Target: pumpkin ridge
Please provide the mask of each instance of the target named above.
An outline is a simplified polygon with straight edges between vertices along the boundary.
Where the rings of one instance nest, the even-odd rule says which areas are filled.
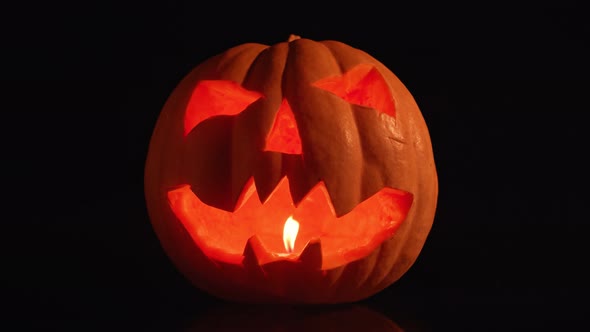
[[[359,172],[361,179],[356,194],[357,200],[356,205],[363,201],[372,196],[373,195],[365,195],[365,183],[362,179],[366,169],[365,162],[361,162]],[[347,101],[347,109],[350,113],[352,117],[356,136],[358,140],[360,145],[363,146],[363,137],[362,133],[359,128],[358,121],[356,115],[355,109],[355,105]],[[331,56],[335,61],[339,68],[339,76],[346,74],[345,66],[337,55],[331,47],[329,43],[320,42],[328,51],[331,55]],[[358,153],[360,154],[360,159],[365,161],[365,154],[364,149],[358,149]]]
[[[380,287],[381,284],[386,277],[391,274],[391,270],[395,264],[395,260],[389,260],[384,257],[386,252],[385,247],[388,243],[384,242],[379,245],[379,247],[375,250],[379,250],[375,263],[371,270],[370,274],[365,281],[364,286],[361,291],[365,293],[369,292],[376,287]],[[376,262],[385,262],[391,264],[391,267],[388,269],[375,269]],[[395,233],[392,237],[395,237]]]
[[[259,135],[253,135],[250,137],[241,137],[238,126],[249,127],[249,123],[253,123],[253,118],[245,118],[233,120],[231,131],[232,136],[230,149],[232,156],[240,156],[241,163],[232,163],[231,168],[231,203],[232,209],[235,209],[244,186],[250,177],[259,178],[256,170],[261,164],[264,157],[261,152],[264,146],[264,140],[255,138]],[[262,49],[249,63],[245,64],[248,68],[242,80],[242,85],[260,92],[263,96],[260,101],[259,105],[264,107],[270,103],[271,98],[276,99],[267,89],[264,85],[264,81],[260,77],[269,77],[273,72],[277,70],[276,66],[265,66],[264,64],[270,59],[271,61],[281,56],[280,52],[279,45],[273,45]],[[264,189],[269,186],[261,186],[261,183],[257,183],[257,195],[266,196]],[[260,124],[254,129],[261,133],[266,130],[264,124]],[[248,153],[243,147],[245,145],[249,148],[254,148],[256,152],[252,153]],[[276,75],[281,76],[284,68],[284,63],[279,69],[281,73]],[[281,179],[277,178],[272,187],[274,188]],[[250,143],[245,143],[244,140],[251,140]],[[276,90],[282,95],[281,89]],[[273,61],[274,65],[278,61]],[[238,124],[238,120],[243,122]],[[257,115],[260,115],[260,110]]]
[[[362,163],[358,175],[361,179],[358,190],[358,198],[357,202],[361,202],[370,197],[377,192],[383,187],[390,187],[402,189],[408,191],[406,188],[400,188],[396,184],[387,182],[384,174],[387,170],[380,170],[377,174],[373,173],[369,173],[371,169],[379,169],[382,162],[375,162],[375,157],[370,158],[370,154],[375,154],[368,146],[366,138],[367,134],[358,123],[363,121],[363,118],[368,116],[362,112],[375,112],[378,116],[383,116],[382,110],[358,103],[347,102],[349,108],[353,118],[354,126],[361,148],[359,152]],[[386,77],[381,72],[380,68],[372,57],[360,50],[339,42],[330,40],[320,42],[328,49],[334,59],[336,59],[339,67],[339,76],[346,75],[347,70],[352,70],[362,65],[366,65],[377,71],[388,88],[393,105],[396,105],[396,99],[391,92],[392,88]],[[348,56],[342,55],[346,52]],[[396,117],[391,117],[394,121]],[[354,57],[354,61],[350,59]]]
[[[311,182],[323,181],[330,194],[330,199],[338,216],[342,216],[352,210],[354,206],[360,202],[361,184],[360,174],[362,155],[360,147],[360,138],[356,129],[349,130],[353,116],[352,109],[349,103],[326,91],[313,86],[314,82],[325,76],[324,72],[331,76],[342,72],[343,66],[340,60],[335,57],[334,52],[322,42],[312,41],[307,38],[290,44],[290,48],[299,58],[291,63],[289,81],[301,81],[305,88],[299,87],[296,95],[291,91],[291,98],[299,99],[292,107],[297,118],[299,112],[303,113],[303,126],[300,126],[304,148],[305,165],[309,168],[315,177]],[[322,75],[318,75],[314,72],[317,68],[322,70]],[[323,123],[322,127],[313,123]],[[316,105],[313,111],[310,105]],[[346,163],[348,167],[339,167]],[[328,146],[327,142],[335,142]]]

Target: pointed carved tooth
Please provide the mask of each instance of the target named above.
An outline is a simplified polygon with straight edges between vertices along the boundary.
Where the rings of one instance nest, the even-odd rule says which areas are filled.
[[[272,261],[272,257],[262,243],[257,235],[252,235],[254,236],[250,237],[245,246],[243,254],[244,257],[243,262],[244,265],[256,265],[260,266]]]
[[[322,265],[322,260],[321,239],[311,239],[306,245],[299,257],[299,261],[304,265],[308,266],[308,267],[317,269],[321,269]]]
[[[246,182],[243,187],[242,191],[237,199],[235,206],[234,212],[239,210],[252,196],[252,194],[256,193],[257,191],[253,177],[250,177]]]

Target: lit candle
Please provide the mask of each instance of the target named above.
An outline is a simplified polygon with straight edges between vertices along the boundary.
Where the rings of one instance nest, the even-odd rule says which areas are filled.
[[[286,221],[284,225],[283,234],[283,241],[285,248],[288,253],[292,253],[294,249],[295,242],[298,232],[299,228],[299,224],[291,215]]]

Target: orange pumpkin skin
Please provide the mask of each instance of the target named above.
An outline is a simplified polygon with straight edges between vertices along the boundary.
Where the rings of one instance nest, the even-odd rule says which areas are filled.
[[[365,52],[337,41],[317,41],[291,36],[288,41],[269,46],[252,43],[236,46],[201,63],[178,84],[162,109],[151,138],[145,166],[145,196],[150,219],[163,248],[176,266],[196,287],[223,299],[242,302],[290,303],[333,303],[354,302],[371,296],[398,280],[417,259],[433,223],[438,193],[438,181],[428,129],[414,98],[397,77],[381,63]],[[282,225],[290,214],[300,221],[300,232],[290,253],[281,248]]]

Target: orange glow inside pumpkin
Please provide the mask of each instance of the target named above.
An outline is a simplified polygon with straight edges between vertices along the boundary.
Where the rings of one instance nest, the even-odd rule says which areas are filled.
[[[296,122],[292,111],[286,99],[284,98],[276,115],[273,126],[267,138],[265,150],[279,152],[289,154],[301,154],[302,150],[300,138]]]
[[[223,115],[236,115],[243,111],[245,108],[263,96],[261,93],[245,89],[236,82],[223,80],[203,80],[198,83],[191,96],[188,103],[184,119],[184,136],[188,135],[189,132],[201,122],[211,117]]]
[[[360,64],[340,76],[336,76],[328,77],[317,81],[312,85],[335,94],[350,103],[368,107],[375,109],[392,117],[395,117],[395,106],[393,97],[387,83],[375,67],[368,64]]]
[[[179,185],[167,193],[167,198],[173,212],[182,223],[196,244],[211,259],[232,264],[241,264],[244,259],[244,251],[248,244],[257,243],[255,253],[258,264],[262,265],[279,260],[297,261],[312,242],[314,250],[321,250],[321,269],[329,269],[365,257],[384,241],[390,238],[405,219],[413,200],[412,194],[398,189],[384,188],[356,206],[352,211],[340,217],[336,217],[328,192],[323,182],[319,182],[296,207],[290,193],[288,178],[284,176],[266,202],[260,202],[253,178],[248,181],[233,212],[223,210],[203,203],[193,192],[188,184]],[[222,80],[204,80],[197,84],[188,102],[184,120],[184,132],[185,136],[201,122],[212,117],[222,115],[235,116],[264,95],[258,92],[247,90],[235,82]],[[351,103],[372,108],[395,118],[395,104],[387,84],[379,72],[372,65],[360,64],[342,75],[325,78],[316,82],[312,86],[326,90]],[[265,150],[291,154],[302,154],[301,142],[293,111],[284,98],[266,140]],[[291,220],[297,223],[297,232],[293,231]]]
[[[198,246],[212,259],[234,264],[241,263],[245,246],[251,237],[257,236],[266,251],[258,260],[262,264],[281,259],[296,260],[304,249],[308,242],[319,239],[321,243],[323,269],[335,267],[363,257],[393,235],[405,218],[412,202],[412,194],[397,189],[385,188],[358,205],[349,214],[336,218],[325,184],[320,181],[296,207],[292,201],[286,176],[280,182],[264,204],[259,200],[253,179],[249,181],[242,194],[238,207],[233,213],[213,207],[201,202],[188,185],[182,185],[168,192],[168,198],[171,208]],[[290,256],[283,241],[285,222],[291,217],[299,223],[297,238]]]
[[[201,122],[211,117],[223,115],[237,115],[257,100],[263,97],[262,93],[246,89],[236,82],[225,80],[202,80],[196,86],[188,101],[184,121],[184,137]],[[393,97],[387,83],[379,72],[372,64],[360,64],[341,75],[328,77],[314,82],[313,86],[328,91],[353,104],[369,107],[393,117],[396,111]],[[286,99],[283,100],[277,113],[273,127],[267,138],[267,144],[264,150],[295,154],[301,154],[301,144],[297,127],[292,111]]]

